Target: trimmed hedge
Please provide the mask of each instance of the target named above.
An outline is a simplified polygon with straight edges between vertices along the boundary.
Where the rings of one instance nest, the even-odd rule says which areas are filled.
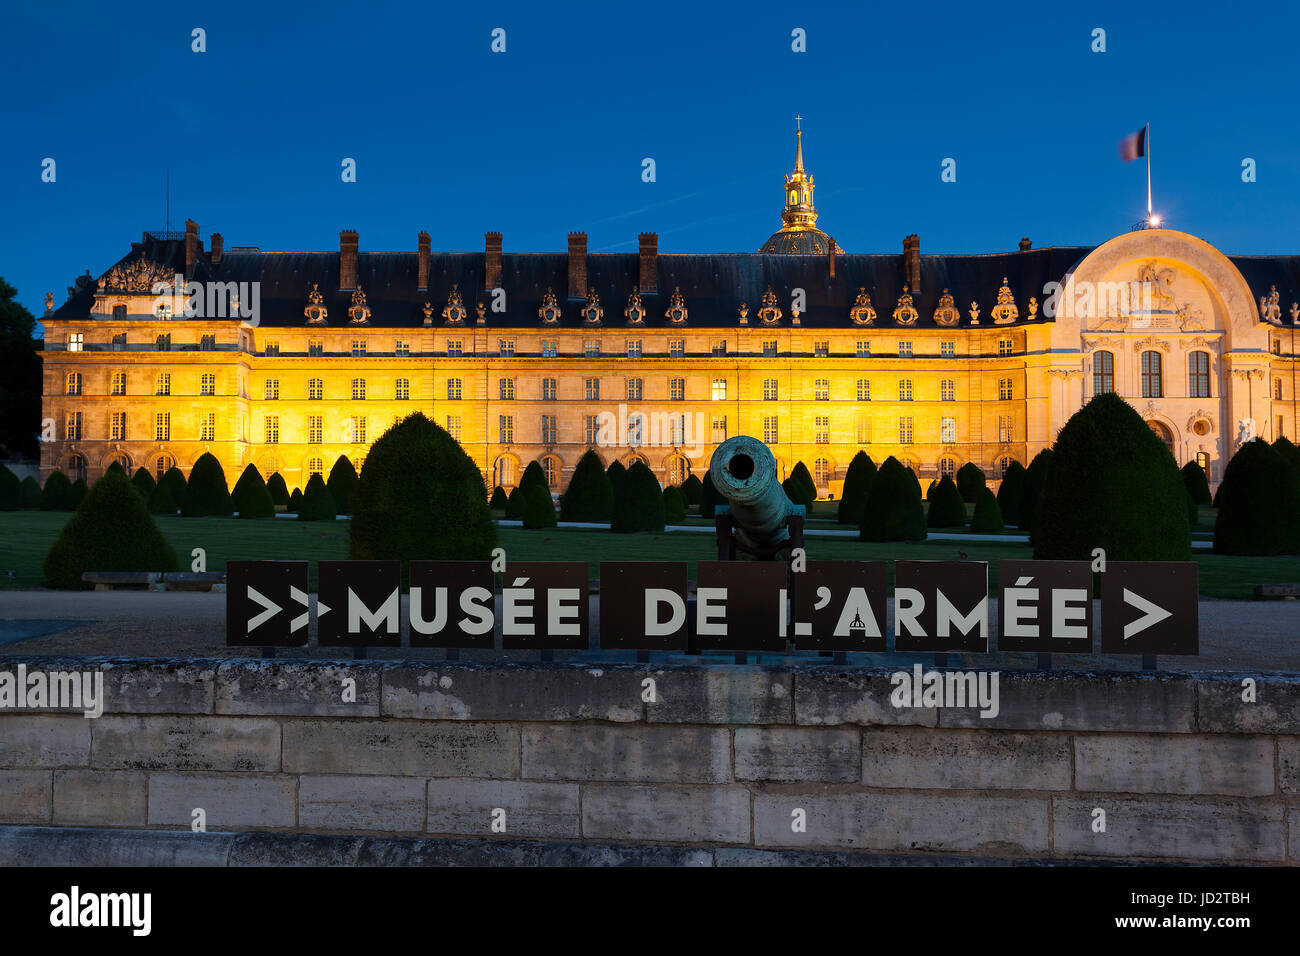
[[[497,511],[505,509],[507,504],[507,496],[503,488],[499,485],[493,489],[489,503],[489,510]]]
[[[970,526],[971,532],[994,532],[1003,530],[1004,526],[1002,513],[997,499],[991,489],[984,487],[977,498]]]
[[[171,466],[160,481],[168,483],[171,496],[178,506],[183,502],[188,485],[186,478],[177,466]]]
[[[817,488],[808,470],[801,460],[795,465],[790,474],[782,483],[783,488],[792,502],[810,508],[817,498]]]
[[[909,541],[922,540],[927,538],[926,519],[915,476],[891,455],[880,467],[871,486],[864,508],[863,518],[859,528],[861,539],[872,541]]]
[[[291,493],[289,499],[289,503],[287,507],[288,511],[296,514],[300,512],[303,500],[303,495],[300,489],[295,487]]]
[[[302,501],[297,511],[299,521],[333,520],[337,515],[337,505],[329,491],[326,483],[320,474],[312,474],[308,481]]]
[[[976,501],[981,490],[987,486],[985,472],[972,462],[968,462],[956,471],[955,484],[964,502],[970,503]]]
[[[922,491],[919,479],[913,470],[910,465],[905,466],[906,475],[913,486],[916,496],[920,499],[922,495]]]
[[[30,475],[21,480],[20,486],[22,495],[22,509],[32,510],[40,508],[42,496],[42,490],[38,481]]]
[[[0,511],[13,511],[20,510],[22,506],[22,484],[19,478],[6,467],[0,465]]]
[[[928,502],[933,500],[934,496],[939,484],[939,479],[932,479],[925,491],[924,500]]]
[[[841,524],[860,525],[867,496],[877,471],[875,464],[865,452],[860,450],[853,456],[847,469],[837,512],[837,522]]]
[[[287,507],[290,500],[290,495],[285,478],[277,471],[265,482],[274,506],[281,507]]]
[[[1296,473],[1300,476],[1300,448],[1284,436],[1279,436],[1272,444],[1273,449],[1289,464]]]
[[[178,569],[177,555],[155,524],[138,492],[124,472],[110,472],[93,485],[75,515],[66,524],[46,556],[43,567],[46,586],[63,589],[87,589],[92,586],[80,580],[86,571],[174,571]]]
[[[228,488],[224,471],[219,461],[210,453],[205,453],[198,458],[192,469],[181,506],[181,512],[184,517],[227,516],[232,514],[234,507]]]
[[[1223,554],[1244,555],[1273,555],[1300,551],[1300,477],[1274,448],[1260,438],[1243,444],[1227,464],[1218,494],[1218,511],[1214,532],[1214,552]]]
[[[143,500],[147,502],[151,496],[157,484],[151,473],[144,467],[140,467],[131,478],[131,482],[141,496]]]
[[[151,514],[174,516],[179,512],[179,505],[174,498],[171,491],[172,486],[170,482],[163,481],[156,484],[147,501],[147,508]]]
[[[644,463],[637,461],[627,471],[626,476],[616,491],[611,526],[612,531],[622,533],[645,531],[662,532],[666,524],[664,499],[657,479]]]
[[[1033,524],[1048,469],[1053,456],[1053,449],[1047,448],[1040,451],[1031,461],[1025,473],[1020,504],[1018,525],[1020,529],[1030,531],[1031,541]]]
[[[1186,490],[1196,504],[1208,506],[1213,503],[1205,470],[1194,461],[1189,461],[1181,470]]]
[[[62,511],[73,510],[72,499],[72,485],[69,479],[60,471],[56,470],[49,475],[41,492],[40,509],[44,511]]]
[[[71,506],[71,510],[75,510],[85,498],[89,489],[85,479],[80,478],[72,484],[69,495],[69,501]]]
[[[607,523],[612,519],[614,503],[613,487],[603,464],[594,450],[588,450],[579,459],[560,504],[560,520],[569,521]]]
[[[1108,561],[1181,561],[1190,559],[1190,530],[1184,481],[1170,452],[1131,406],[1113,392],[1095,397],[1069,419],[1058,435],[1035,515],[1032,536],[1035,559],[1091,559],[1094,549],[1103,548]]]
[[[1005,470],[996,495],[1003,522],[1007,525],[1018,525],[1023,502],[1026,470],[1018,461],[1013,460]]]
[[[666,524],[680,524],[686,519],[686,499],[678,487],[670,486],[662,490],[665,519]]]
[[[523,489],[524,506],[522,519],[524,529],[542,529],[556,527],[557,523],[556,511],[549,491],[534,484]]]
[[[353,463],[344,455],[340,455],[336,460],[330,471],[326,484],[335,503],[337,514],[351,514],[351,497],[358,483],[359,479]]]
[[[549,485],[546,479],[545,473],[538,461],[532,460],[526,467],[518,485],[526,490],[533,485],[541,488],[549,493]]]
[[[526,502],[524,490],[521,486],[517,486],[511,490],[507,498],[507,504],[505,510],[504,517],[508,520],[522,520]]]
[[[930,499],[927,526],[933,528],[966,527],[966,509],[962,496],[953,478],[945,476],[939,482],[934,494]]]
[[[258,519],[274,517],[275,505],[269,490],[258,469],[250,463],[241,476],[232,497],[240,518]]]
[[[620,485],[626,477],[627,471],[626,467],[619,461],[615,460],[609,466],[606,473],[610,480],[615,498],[617,498]]]
[[[707,470],[702,481],[702,489],[699,513],[702,518],[714,518],[717,505],[724,503],[715,487]]]
[[[691,506],[697,506],[701,503],[703,487],[701,479],[692,473],[682,483],[679,488],[687,504]]]

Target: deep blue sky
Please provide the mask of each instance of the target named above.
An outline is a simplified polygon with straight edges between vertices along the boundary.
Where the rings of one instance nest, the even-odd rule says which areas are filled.
[[[779,225],[782,177],[793,164],[793,114],[804,115],[806,162],[816,179],[820,223],[848,252],[899,252],[904,234],[920,233],[922,252],[1002,252],[1029,235],[1036,245],[1096,244],[1127,229],[1145,214],[1145,166],[1117,160],[1116,141],[1150,120],[1157,213],[1230,253],[1300,253],[1300,124],[1294,111],[1300,84],[1300,15],[1295,4],[1032,4],[813,3],[534,3],[389,6],[383,3],[7,4],[0,18],[4,146],[0,160],[0,270],[38,317],[48,288],[62,304],[66,286],[87,267],[97,277],[147,229],[163,226],[163,172],[170,166],[173,229],[191,217],[232,244],[274,249],[336,249],[340,228],[358,228],[362,250],[415,249],[417,230],[428,229],[435,250],[479,251],[484,231],[501,230],[507,251],[562,251],[570,230],[586,230],[592,250],[634,251],[639,230],[658,230],[662,252],[753,252]],[[342,157],[358,160],[358,183],[340,182]],[[208,53],[191,53],[190,30],[206,28]],[[507,29],[507,53],[488,50],[493,27]],[[957,159],[957,183],[940,183],[940,162]],[[657,183],[640,181],[642,157],[657,160]],[[1092,28],[1107,30],[1107,53],[1090,52]],[[1258,161],[1258,182],[1241,182],[1242,158]],[[790,51],[794,27],[807,30],[808,53]],[[57,183],[39,180],[44,157],[57,160]]]

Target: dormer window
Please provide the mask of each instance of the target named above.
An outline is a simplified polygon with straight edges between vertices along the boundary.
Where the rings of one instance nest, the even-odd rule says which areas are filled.
[[[161,320],[170,320],[172,317],[172,306],[168,303],[159,303],[156,309],[157,318]]]

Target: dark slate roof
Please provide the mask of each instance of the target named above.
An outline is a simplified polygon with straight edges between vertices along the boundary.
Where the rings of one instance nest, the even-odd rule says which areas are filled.
[[[859,286],[868,290],[879,326],[888,328],[905,280],[903,254],[838,255],[835,278],[829,276],[827,256],[740,254],[659,254],[657,261],[658,294],[644,296],[648,327],[665,326],[669,295],[680,286],[689,314],[687,327],[737,327],[741,301],[749,304],[750,327],[756,327],[761,297],[769,286],[776,294],[787,326],[792,289],[804,288],[807,306],[800,318],[802,327],[846,327]],[[977,255],[921,255],[921,290],[913,299],[920,316],[917,327],[933,327],[933,314],[945,287],[953,296],[964,326],[969,326],[969,302],[979,302],[981,327],[986,324],[1005,276],[1024,323],[1031,294],[1043,302],[1045,283],[1059,281],[1092,247],[1048,247],[1026,251]],[[474,323],[474,304],[483,294],[484,253],[432,253],[428,293],[417,291],[417,252],[359,252],[357,279],[365,292],[374,327],[407,327],[423,324],[423,302],[431,302],[437,326],[453,282],[463,294],[470,324]],[[215,267],[202,255],[193,278],[198,281],[261,282],[261,325],[300,326],[309,291],[318,282],[333,327],[345,325],[352,291],[338,291],[339,253],[333,252],[227,252]],[[562,310],[561,327],[579,327],[582,290],[568,290],[568,257],[565,253],[505,254],[502,259],[507,312],[488,314],[488,327],[536,327],[542,298],[548,288],[554,290]],[[597,290],[607,325],[621,325],[628,297],[638,282],[639,258],[636,253],[594,253],[587,256],[587,284]],[[1230,257],[1250,284],[1257,300],[1276,284],[1281,297],[1284,321],[1291,301],[1300,301],[1300,257]],[[184,242],[146,238],[122,262],[144,257],[175,270],[184,270]],[[56,318],[84,318],[93,304],[90,290],[82,290],[54,313]]]

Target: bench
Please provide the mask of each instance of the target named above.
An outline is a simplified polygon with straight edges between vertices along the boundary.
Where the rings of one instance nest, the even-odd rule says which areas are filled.
[[[226,572],[167,572],[162,575],[164,586],[167,591],[199,591],[222,592],[226,591]]]
[[[1287,584],[1278,584],[1256,585],[1254,589],[1254,597],[1259,598],[1276,598],[1293,599],[1300,598],[1300,583],[1291,583]]]
[[[225,592],[226,573],[219,572],[83,572],[82,581],[93,584],[96,591],[107,591],[119,588],[144,588],[150,591],[196,591]]]

